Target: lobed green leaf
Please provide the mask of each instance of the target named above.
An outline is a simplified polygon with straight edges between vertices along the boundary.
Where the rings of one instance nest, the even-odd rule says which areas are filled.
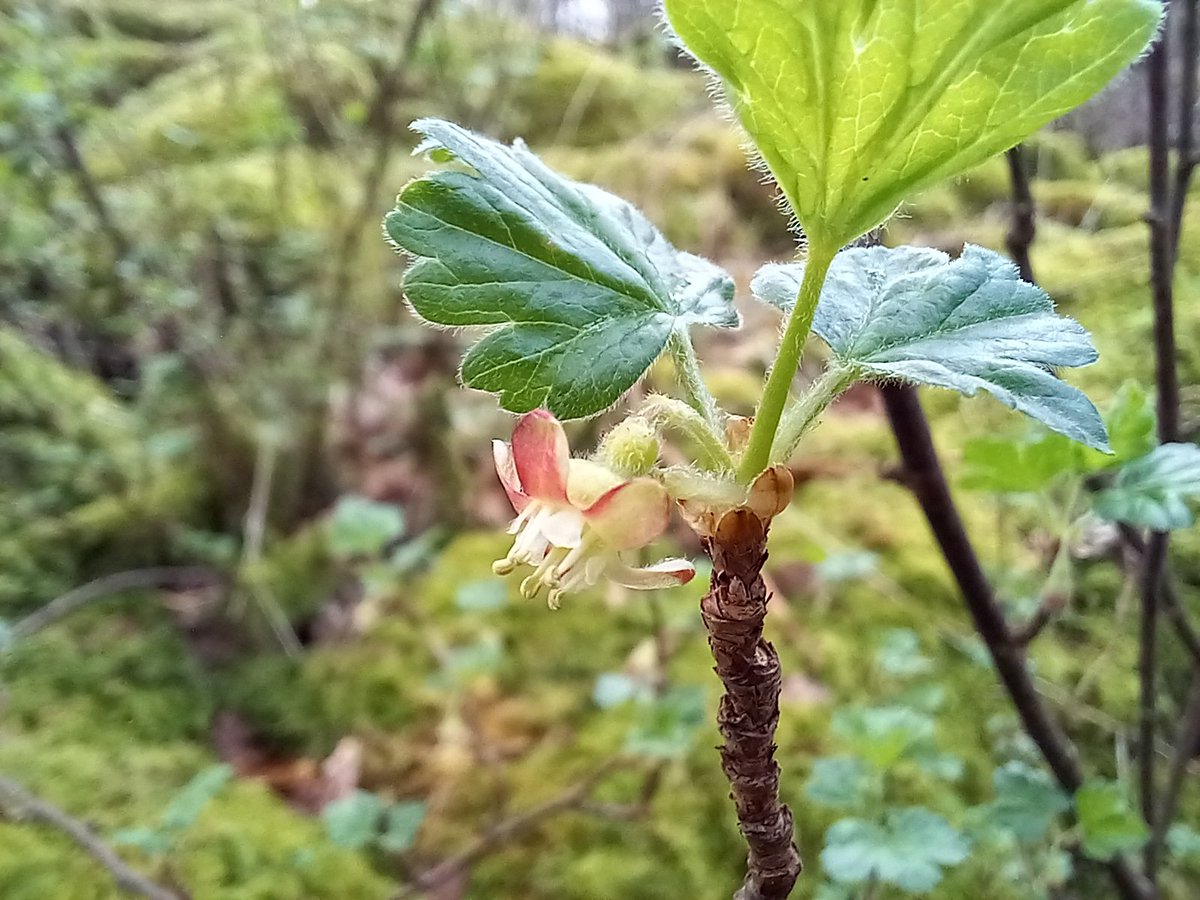
[[[1020,842],[1031,843],[1040,841],[1046,834],[1055,818],[1070,808],[1070,798],[1061,791],[1046,772],[1019,761],[1012,761],[995,771],[993,778],[996,797],[987,807],[987,819],[992,826],[1011,832]]]
[[[446,151],[474,171],[438,171],[405,186],[384,225],[391,242],[416,258],[404,277],[404,290],[415,311],[426,320],[444,326],[482,326],[491,329],[465,356],[461,374],[465,385],[498,394],[504,407],[517,413],[544,406],[563,419],[591,416],[614,404],[660,356],[673,332],[685,336],[692,323],[734,328],[740,320],[732,304],[734,285],[729,275],[708,261],[674,249],[642,214],[624,201],[596,187],[573,182],[549,169],[520,143],[508,147],[442,120],[424,119],[412,126],[427,137],[421,149]]]
[[[1119,853],[1137,850],[1149,836],[1146,827],[1140,816],[1131,808],[1122,787],[1117,783],[1094,779],[1085,783],[1075,794],[1075,803],[1082,839],[1082,849],[1088,857],[1099,860],[1106,860]]]
[[[890,812],[883,824],[856,819],[845,819],[834,824],[827,832],[825,847],[820,856],[822,865],[829,876],[838,882],[861,883],[873,878],[913,893],[929,892],[942,880],[944,867],[956,865],[966,858],[970,848],[970,842],[942,817],[925,808],[911,807]]]
[[[1040,289],[1021,280],[1015,267],[999,254],[968,244],[960,258],[953,260],[941,251],[919,248],[855,248],[840,253],[831,265],[812,328],[832,348],[840,365],[868,377],[891,378],[946,388],[971,396],[981,389],[1069,438],[1100,450],[1107,450],[1106,431],[1099,414],[1084,394],[1057,378],[1051,368],[1084,366],[1098,358],[1087,332],[1075,321],[1056,315],[1051,299]],[[751,287],[757,297],[789,311],[795,303],[805,264],[768,264],[756,274]]]
[[[1200,446],[1184,443],[1173,443],[1159,446],[1147,455],[1125,465],[1119,469],[1112,485],[1096,494],[1093,499],[1093,510],[1102,518],[1133,526],[1165,531],[1190,527],[1196,518],[1188,504],[1200,498]]]
[[[883,222],[910,193],[963,171],[1008,148],[1092,96],[1145,49],[1157,29],[1162,5],[1152,0],[801,0],[740,0],[732,9],[729,0],[665,0],[666,16],[689,50],[721,79],[729,102],[781,187],[809,239],[831,249],[841,246]]]

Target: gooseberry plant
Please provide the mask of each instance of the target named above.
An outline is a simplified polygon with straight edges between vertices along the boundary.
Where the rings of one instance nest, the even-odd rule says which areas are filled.
[[[495,443],[496,468],[516,511],[513,549],[494,565],[498,575],[523,572],[522,592],[557,605],[565,595],[605,578],[654,590],[686,581],[695,573],[682,559],[634,569],[623,558],[661,535],[674,505],[699,536],[712,564],[711,584],[700,608],[724,694],[718,712],[722,760],[749,855],[739,900],[786,898],[802,869],[790,809],[780,801],[774,742],[781,682],[779,657],[762,635],[769,596],[762,576],[769,524],[793,498],[789,459],[835,398],[857,381],[900,381],[973,394],[983,390],[1065,438],[1102,453],[1109,450],[1105,426],[1093,404],[1054,371],[1094,363],[1097,354],[1082,326],[1056,314],[1050,299],[992,251],[968,245],[957,260],[933,249],[853,246],[885,221],[912,193],[999,154],[1088,98],[1143,52],[1159,27],[1161,4],[1143,0],[665,0],[665,18],[683,46],[708,70],[782,194],[800,235],[800,261],[765,266],[752,281],[754,297],[783,309],[788,319],[752,420],[729,415],[709,395],[692,341],[693,328],[737,328],[733,278],[713,263],[674,248],[642,214],[620,198],[552,171],[519,141],[509,147],[437,118],[417,121],[421,152],[447,167],[405,185],[384,225],[390,242],[413,258],[403,288],[416,314],[436,326],[484,330],[462,361],[463,385],[497,394],[502,407],[520,415],[511,444]],[[605,438],[593,459],[572,459],[560,420],[593,417],[613,407],[662,356],[670,357],[682,399],[653,395]],[[832,351],[823,374],[794,397],[793,387],[803,349],[814,332]],[[687,466],[661,466],[658,448],[671,439],[690,455]]]

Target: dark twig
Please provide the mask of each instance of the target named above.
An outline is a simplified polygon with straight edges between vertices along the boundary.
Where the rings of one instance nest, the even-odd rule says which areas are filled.
[[[180,895],[160,886],[130,867],[85,824],[31,793],[22,786],[0,775],[0,810],[7,817],[16,821],[27,820],[45,824],[63,833],[111,874],[117,887],[127,892],[156,900],[180,900]]]
[[[724,514],[713,536],[704,539],[705,549],[713,562],[710,589],[701,602],[701,611],[717,673],[726,689],[718,707],[717,724],[725,743],[720,749],[722,766],[730,785],[741,833],[749,848],[747,875],[733,900],[783,900],[788,897],[803,867],[794,839],[793,812],[779,799],[780,769],[774,757],[782,678],[778,653],[762,636],[769,595],[761,572],[766,559],[767,523],[745,507]]]
[[[456,875],[468,870],[477,861],[542,824],[547,819],[558,814],[583,807],[599,784],[624,762],[620,756],[606,762],[594,771],[550,800],[496,823],[464,850],[444,860],[417,877],[417,886],[423,890],[430,891]]]
[[[1189,617],[1172,583],[1168,569],[1159,588],[1162,608],[1170,618],[1178,639],[1193,659],[1196,666],[1200,669],[1200,633]],[[1122,539],[1126,547],[1140,558],[1146,553],[1147,542],[1143,536],[1130,526],[1123,525],[1119,527]]]
[[[1169,767],[1167,780],[1148,846],[1153,848],[1154,859],[1159,857],[1168,831],[1175,817],[1189,763],[1200,745],[1200,668],[1194,674],[1188,697],[1179,726]]]
[[[332,285],[332,299],[335,307],[339,309],[349,291],[364,221],[379,218],[371,214],[379,200],[379,193],[397,142],[397,127],[392,115],[392,107],[401,94],[407,73],[426,28],[432,21],[442,0],[419,0],[397,58],[393,65],[377,72],[375,92],[367,113],[367,120],[372,124],[375,140],[370,159],[361,177],[358,202],[353,209],[344,229],[336,257],[337,264]]]
[[[1195,111],[1197,99],[1197,83],[1200,66],[1200,5],[1197,0],[1184,0],[1180,5],[1182,19],[1180,31],[1181,44],[1180,63],[1180,89],[1178,115],[1177,156],[1172,203],[1171,229],[1173,252],[1177,257],[1188,193],[1192,177],[1198,161],[1195,149]]]
[[[184,567],[159,567],[127,571],[107,575],[62,594],[12,626],[10,635],[14,638],[24,638],[56,622],[93,601],[131,590],[147,589],[186,590],[221,582],[225,578],[218,570],[203,566]]]
[[[1050,592],[1044,598],[1032,615],[1027,621],[1011,628],[1011,639],[1014,644],[1020,647],[1026,647],[1035,640],[1063,609],[1066,597],[1058,592]]]
[[[1024,157],[1024,149],[1019,145],[1010,149],[1006,154],[1012,191],[1011,220],[1006,239],[1006,245],[1010,255],[1019,268],[1022,279],[1032,284],[1035,280],[1030,255],[1030,249],[1036,236],[1035,206]]]
[[[1033,740],[1061,787],[1072,795],[1082,784],[1083,776],[1073,744],[1050,715],[1029,674],[1023,649],[1015,640],[972,545],[949,490],[916,390],[906,385],[891,384],[882,389],[888,416],[904,463],[904,481],[918,501],[956,581],[977,630],[988,649],[999,676],[1014,705],[1027,734]],[[1107,864],[1110,876],[1122,900],[1146,900],[1154,896],[1150,887],[1124,856],[1116,856]]]
[[[1170,181],[1169,112],[1169,78],[1170,50],[1169,31],[1165,28],[1147,62],[1147,83],[1149,95],[1149,188],[1150,264],[1154,319],[1155,372],[1157,391],[1158,436],[1161,443],[1178,440],[1180,407],[1173,306],[1173,278],[1176,238],[1173,222],[1177,202],[1182,216],[1183,198],[1173,199]],[[1160,596],[1168,553],[1169,535],[1160,531],[1151,535],[1143,558],[1139,653],[1139,726],[1138,751],[1141,810],[1148,827],[1154,829],[1157,820],[1156,756],[1154,750],[1157,703],[1158,660],[1157,642]],[[1144,869],[1152,884],[1156,881],[1159,858],[1157,842],[1150,840],[1144,850]]]
[[[66,168],[71,174],[86,204],[91,211],[111,248],[114,262],[119,262],[129,256],[132,243],[118,224],[96,180],[79,147],[73,127],[64,121],[55,127],[54,133]]]

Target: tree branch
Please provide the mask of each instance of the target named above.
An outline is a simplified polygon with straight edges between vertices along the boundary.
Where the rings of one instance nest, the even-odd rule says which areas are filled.
[[[86,825],[33,794],[17,783],[0,775],[0,811],[15,821],[28,820],[45,824],[65,834],[79,847],[109,872],[118,888],[154,900],[181,900],[180,895],[160,886],[130,867]]]
[[[1167,833],[1175,817],[1189,762],[1200,745],[1200,668],[1194,674],[1184,712],[1180,721],[1164,791],[1148,845],[1156,859],[1160,856]]]
[[[1196,666],[1200,669],[1200,633],[1188,616],[1170,578],[1169,566],[1163,581],[1159,584],[1160,598],[1163,609],[1170,617],[1178,639],[1193,659]],[[1140,558],[1146,553],[1147,543],[1141,534],[1128,525],[1120,525],[1119,530],[1125,546]]]
[[[1030,250],[1036,235],[1035,206],[1024,157],[1024,148],[1018,144],[1006,153],[1012,191],[1011,218],[1010,227],[1006,237],[1006,245],[1010,255],[1019,268],[1022,279],[1030,283],[1035,282],[1030,255]]]
[[[1181,52],[1180,91],[1178,113],[1177,156],[1172,204],[1171,222],[1173,255],[1177,257],[1189,188],[1198,159],[1194,144],[1195,111],[1197,99],[1197,82],[1200,71],[1200,26],[1197,0],[1185,0],[1180,4],[1182,19],[1180,34],[1182,43]]]
[[[1147,85],[1149,96],[1149,186],[1150,268],[1153,303],[1155,366],[1159,442],[1164,443],[1178,440],[1180,407],[1173,306],[1173,281],[1177,235],[1174,223],[1177,208],[1181,220],[1185,196],[1173,197],[1170,176],[1169,117],[1169,82],[1170,50],[1169,29],[1164,29],[1147,62]],[[1154,747],[1157,712],[1157,637],[1160,589],[1163,582],[1169,544],[1169,533],[1159,532],[1151,535],[1143,558],[1139,653],[1139,706],[1138,753],[1141,808],[1148,827],[1155,829],[1157,821],[1156,757]],[[1159,859],[1157,841],[1150,840],[1144,850],[1144,869],[1152,885],[1156,881]],[[1181,159],[1177,174],[1186,175],[1184,167],[1191,163]],[[1194,86],[1184,91],[1194,98]],[[1190,135],[1180,141],[1190,147]],[[1190,132],[1191,112],[1187,116]]]
[[[999,676],[1029,737],[1033,740],[1061,787],[1073,795],[1084,780],[1075,748],[1054,719],[1040,697],[1029,674],[1023,648],[1017,644],[972,545],[949,490],[916,390],[906,385],[890,384],[881,388],[888,415],[903,461],[906,484],[913,492],[953,574],[977,630],[986,645]],[[1151,888],[1123,856],[1116,856],[1107,864],[1110,876],[1122,900],[1148,900],[1154,896]]]
[[[497,823],[488,829],[464,850],[444,860],[416,878],[418,887],[426,891],[432,890],[450,878],[466,870],[483,857],[540,825],[546,819],[563,812],[581,808],[587,801],[597,786],[621,764],[622,756],[610,759],[580,781],[549,800]]]
[[[158,567],[120,572],[104,576],[60,595],[36,611],[15,623],[10,630],[14,639],[24,638],[56,622],[93,601],[131,590],[148,589],[184,590],[221,582],[225,576],[217,570],[206,566]]]
[[[1038,607],[1027,621],[1011,629],[1011,639],[1014,644],[1020,647],[1028,647],[1054,619],[1063,610],[1066,598],[1057,592],[1050,592],[1042,600]]]

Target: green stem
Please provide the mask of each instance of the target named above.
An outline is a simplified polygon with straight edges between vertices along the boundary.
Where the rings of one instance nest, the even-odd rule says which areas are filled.
[[[704,417],[705,421],[714,434],[721,436],[724,432],[723,417],[715,401],[704,382],[692,342],[686,333],[677,330],[672,332],[668,345],[672,356],[677,381],[682,390],[689,405]]]
[[[855,381],[854,371],[841,367],[835,361],[784,414],[775,439],[770,459],[771,464],[784,464],[793,456],[800,441],[839,394]]]
[[[836,252],[819,245],[810,244],[803,277],[796,304],[789,318],[775,362],[766,381],[748,443],[739,468],[739,480],[747,484],[769,465],[772,448],[804,346],[807,340],[825,279]]]
[[[671,429],[684,436],[689,441],[694,463],[706,472],[715,473],[731,473],[735,467],[733,460],[721,437],[714,433],[706,419],[689,404],[676,398],[659,395],[653,395],[646,400],[638,412],[659,430]]]

